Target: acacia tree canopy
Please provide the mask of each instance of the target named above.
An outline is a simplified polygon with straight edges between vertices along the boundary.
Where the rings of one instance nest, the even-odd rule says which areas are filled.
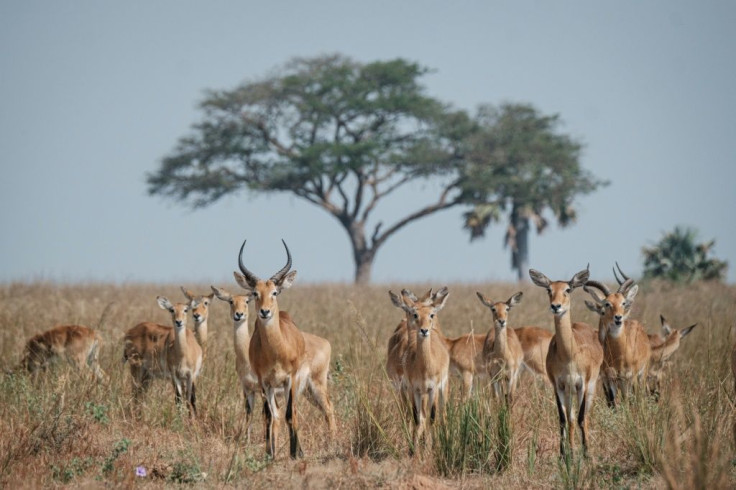
[[[427,95],[419,80],[429,72],[427,68],[401,59],[361,64],[339,54],[308,59],[297,58],[283,66],[276,74],[257,81],[246,82],[232,90],[208,91],[200,106],[204,118],[193,126],[193,133],[180,139],[174,151],[163,159],[159,169],[147,176],[149,194],[174,198],[195,207],[206,206],[229,194],[246,189],[258,192],[287,191],[324,209],[337,219],[349,236],[353,249],[356,283],[368,283],[375,252],[394,233],[413,221],[438,211],[466,202],[465,189],[460,186],[466,174],[462,148],[464,140],[477,126],[465,112],[456,110]],[[378,203],[410,182],[431,177],[442,180],[443,187],[436,201],[417,205],[385,227],[381,221],[369,221]]]

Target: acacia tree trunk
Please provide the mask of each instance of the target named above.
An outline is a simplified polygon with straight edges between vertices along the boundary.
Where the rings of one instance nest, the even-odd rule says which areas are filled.
[[[458,195],[453,199],[448,198],[449,193],[456,188],[459,182],[455,181],[447,185],[436,202],[419,209],[405,216],[386,228],[383,228],[383,222],[378,222],[374,227],[369,240],[366,235],[366,221],[370,212],[378,201],[375,197],[363,212],[360,218],[357,218],[358,212],[351,213],[345,208],[341,208],[327,203],[327,199],[315,203],[328,210],[340,223],[346,231],[351,243],[355,268],[354,283],[360,285],[370,284],[373,262],[377,252],[382,245],[395,233],[412,222],[439,211],[458,205],[462,202]]]
[[[375,254],[371,251],[365,251],[361,253],[356,252],[355,259],[355,275],[354,280],[356,285],[365,285],[370,284],[373,261]]]
[[[364,223],[360,221],[352,221],[344,218],[340,220],[347,232],[352,246],[354,263],[355,268],[354,275],[354,283],[358,285],[365,285],[370,283],[373,261],[379,244],[375,244],[371,248],[366,240]]]

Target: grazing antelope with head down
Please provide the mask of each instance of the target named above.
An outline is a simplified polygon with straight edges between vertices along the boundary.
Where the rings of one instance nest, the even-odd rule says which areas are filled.
[[[530,268],[529,273],[534,284],[547,290],[550,302],[550,309],[554,316],[555,334],[550,343],[546,361],[547,372],[554,389],[558,411],[560,427],[560,451],[562,456],[566,456],[565,441],[566,432],[569,445],[572,450],[574,424],[572,416],[573,405],[577,411],[577,421],[580,428],[584,453],[587,453],[587,415],[590,410],[595,392],[596,384],[603,358],[603,350],[595,332],[589,325],[582,323],[572,323],[570,316],[571,302],[571,294],[574,289],[583,286],[589,278],[589,271],[587,268],[574,275],[570,281],[552,281],[539,271]]]
[[[415,335],[415,343],[408,345],[405,356],[406,360],[404,375],[412,404],[412,411],[414,420],[413,443],[409,453],[416,451],[425,429],[427,414],[433,421],[438,411],[442,415],[447,394],[447,384],[450,359],[444,339],[437,329],[437,314],[445,305],[449,293],[445,287],[435,295],[428,294],[424,301],[417,300],[407,290],[403,290],[401,297],[389,290],[389,295],[393,304],[405,311],[409,335]]]
[[[625,278],[614,293],[600,282],[588,280],[584,288],[596,302],[585,301],[586,307],[600,316],[598,332],[598,337],[603,347],[604,358],[603,363],[603,386],[609,406],[615,407],[617,403],[617,391],[625,398],[636,385],[644,381],[651,354],[649,339],[643,326],[639,321],[628,318],[638,289],[632,278]],[[597,296],[596,289],[602,293],[603,297]]]
[[[282,240],[287,256],[287,264],[268,280],[262,280],[246,268],[242,259],[245,242],[241,245],[238,261],[241,273],[234,272],[236,281],[255,298],[256,321],[249,347],[249,356],[252,369],[256,375],[265,397],[264,410],[266,417],[266,438],[268,455],[275,457],[280,415],[276,397],[283,395],[286,401],[286,420],[289,428],[290,442],[290,457],[295,458],[303,455],[298,438],[298,422],[296,404],[298,397],[305,387],[309,390],[313,403],[323,412],[331,433],[335,431],[333,409],[327,391],[327,377],[330,363],[331,349],[329,342],[318,336],[300,332],[287,312],[280,310],[276,299],[280,292],[292,286],[297,271],[290,271],[292,263],[290,253],[286,243]]]
[[[124,339],[123,363],[129,363],[133,389],[133,398],[136,404],[140,402],[141,394],[146,393],[153,379],[170,378],[163,353],[166,340],[171,332],[172,327],[149,322],[142,322],[126,331]]]
[[[649,366],[647,374],[647,386],[649,393],[658,399],[661,383],[664,378],[665,370],[671,358],[679,348],[681,340],[687,336],[697,325],[697,323],[685,328],[679,330],[671,327],[664,316],[660,315],[661,329],[662,334],[649,335],[648,338],[651,349],[651,354]]]
[[[490,309],[493,318],[495,331],[493,337],[489,333],[486,337],[483,351],[483,355],[488,367],[488,373],[491,379],[496,397],[500,399],[503,394],[508,405],[512,404],[524,356],[521,345],[514,330],[508,326],[508,315],[511,308],[520,303],[523,293],[519,292],[510,297],[506,302],[495,302],[487,298],[481,292],[476,292],[481,303]]]
[[[195,337],[202,348],[204,353],[206,353],[206,347],[208,336],[208,326],[209,306],[214,296],[214,292],[208,295],[197,295],[183,287],[181,287],[182,292],[189,301],[194,323],[194,333]]]
[[[229,303],[231,315],[233,322],[233,337],[236,360],[236,371],[240,381],[245,401],[246,415],[246,432],[249,439],[253,408],[255,407],[256,397],[260,399],[261,389],[257,376],[252,370],[249,356],[250,336],[248,328],[248,304],[251,299],[251,294],[239,295],[232,295],[224,289],[211,286],[212,290],[218,299]]]
[[[74,325],[64,325],[54,327],[30,338],[26,343],[20,366],[36,377],[40,369],[45,371],[48,366],[61,360],[65,360],[79,371],[90,370],[96,376],[99,381],[107,382],[108,378],[105,372],[100,368],[98,358],[99,349],[102,343],[102,339],[96,331],[86,326]]]

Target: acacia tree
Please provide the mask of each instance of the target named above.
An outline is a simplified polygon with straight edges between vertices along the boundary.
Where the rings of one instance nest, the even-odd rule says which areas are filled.
[[[724,281],[728,267],[728,262],[709,257],[716,240],[701,243],[697,243],[697,231],[691,228],[683,228],[678,226],[672,231],[664,234],[658,243],[651,247],[643,247],[642,252],[644,256],[644,278],[660,278],[676,282],[683,282],[688,283],[699,280],[707,280]]]
[[[401,59],[361,64],[339,54],[308,59],[295,58],[274,75],[241,85],[232,90],[208,92],[201,104],[204,118],[193,126],[193,134],[180,139],[173,153],[163,159],[159,169],[147,176],[149,194],[171,197],[197,207],[209,205],[224,196],[245,189],[257,192],[288,192],[327,211],[346,231],[353,249],[356,283],[369,283],[372,265],[378,249],[395,233],[413,221],[462,203],[464,196],[460,185],[464,176],[460,148],[463,139],[474,127],[466,112],[452,110],[446,105],[426,95],[418,80],[428,73],[428,69]],[[431,177],[438,178],[443,186],[436,201],[408,209],[409,198],[404,214],[385,226],[381,220],[371,220],[379,202],[390,194],[399,192],[411,182]]]
[[[467,156],[469,163],[464,170],[467,176],[463,185],[469,200],[474,199],[477,203],[473,209],[464,214],[464,227],[469,231],[471,240],[482,237],[490,223],[507,219],[507,229],[503,243],[511,250],[511,266],[520,281],[525,281],[529,260],[529,233],[533,223],[540,234],[549,224],[544,211],[550,211],[560,226],[565,227],[573,223],[577,215],[572,203],[578,195],[588,194],[607,182],[596,179],[592,174],[581,167],[579,160],[581,144],[558,130],[560,120],[558,115],[542,115],[529,104],[503,104],[498,108],[488,105],[480,107],[476,118],[479,129],[469,137]]]

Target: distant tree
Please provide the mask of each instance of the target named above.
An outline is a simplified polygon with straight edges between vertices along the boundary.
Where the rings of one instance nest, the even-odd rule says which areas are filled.
[[[511,251],[511,266],[520,281],[524,281],[529,267],[529,233],[533,223],[538,233],[542,233],[549,223],[545,215],[546,210],[552,213],[560,226],[567,227],[577,219],[573,203],[577,196],[590,193],[608,183],[597,179],[578,162],[582,144],[559,131],[560,120],[558,115],[542,115],[529,104],[504,104],[499,107],[481,106],[476,119],[480,129],[469,136],[466,173],[467,177],[463,184],[468,200],[474,199],[477,204],[464,215],[464,227],[469,231],[471,240],[482,237],[490,224],[506,219],[507,225],[504,243]]]
[[[683,282],[688,283],[699,280],[707,280],[724,281],[728,267],[728,263],[708,256],[715,244],[715,240],[697,244],[697,231],[691,228],[682,228],[678,226],[672,231],[664,234],[658,243],[651,247],[642,247],[644,258],[644,278],[659,278],[677,282]]]
[[[347,233],[353,250],[356,283],[369,283],[373,261],[378,250],[394,233],[420,218],[465,202],[459,185],[464,175],[460,149],[465,137],[474,127],[466,112],[452,110],[446,105],[426,95],[418,80],[427,73],[428,69],[401,59],[361,64],[338,54],[308,59],[298,58],[285,65],[278,73],[258,81],[248,82],[228,91],[209,91],[200,105],[205,117],[193,127],[194,134],[180,139],[174,152],[163,159],[160,168],[147,176],[149,194],[171,197],[197,207],[209,205],[224,196],[245,189],[256,192],[288,192],[325,210],[337,220]],[[408,193],[399,215],[392,214],[393,221],[385,227],[382,221],[370,221],[378,204],[391,194],[401,192],[410,183],[434,177],[443,183],[436,201],[421,205]],[[288,216],[274,217],[287,223]]]

